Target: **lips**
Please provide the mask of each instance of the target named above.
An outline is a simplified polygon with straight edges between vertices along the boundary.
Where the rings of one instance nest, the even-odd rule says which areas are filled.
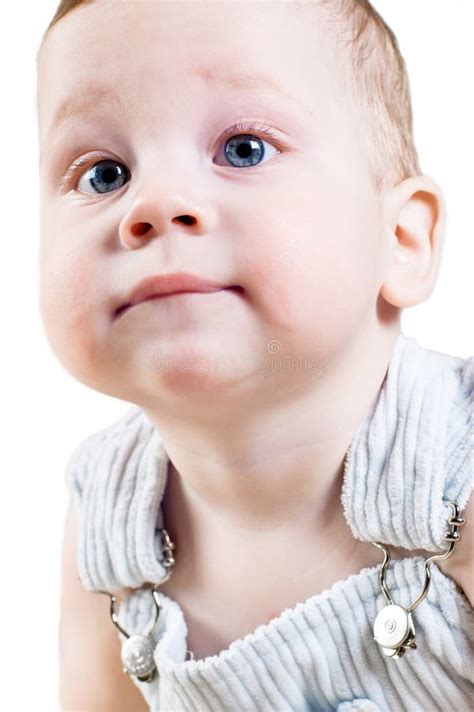
[[[220,291],[227,289],[232,289],[241,290],[242,288],[235,285],[231,286],[209,280],[200,276],[189,273],[175,273],[149,276],[139,282],[129,295],[127,302],[118,307],[115,312],[115,318],[117,318],[129,308],[148,300],[156,298],[184,292],[193,292],[206,293]]]

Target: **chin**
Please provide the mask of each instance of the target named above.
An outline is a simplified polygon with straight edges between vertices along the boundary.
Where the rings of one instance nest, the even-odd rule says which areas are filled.
[[[206,358],[201,356],[183,356],[179,358],[168,358],[158,355],[150,358],[146,365],[146,378],[152,390],[163,394],[179,396],[197,395],[202,394],[206,396],[206,405],[211,405],[209,398],[210,391],[214,395],[226,390],[230,384],[240,377],[238,373],[234,373],[231,367],[226,368],[218,366],[222,359],[210,357]]]

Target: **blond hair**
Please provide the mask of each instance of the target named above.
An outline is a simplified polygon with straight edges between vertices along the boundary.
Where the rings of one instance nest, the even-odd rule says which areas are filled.
[[[368,0],[310,0],[310,5],[322,9],[326,15],[326,26],[340,44],[349,51],[349,72],[342,72],[342,80],[346,96],[351,96],[363,130],[374,182],[374,188],[379,193],[387,186],[393,186],[405,178],[422,174],[413,135],[413,117],[409,79],[405,63],[395,34]],[[307,8],[309,3],[299,2]]]
[[[294,0],[295,10],[303,11],[324,10],[326,21],[326,27],[343,46],[349,49],[349,72],[341,71],[341,79],[345,89],[351,97],[363,131],[375,190],[379,195],[386,186],[394,185],[404,179],[421,173],[413,135],[413,118],[409,82],[406,66],[395,35],[368,0]],[[44,33],[43,41],[50,30],[64,17],[74,10],[96,0],[61,0],[54,16]]]

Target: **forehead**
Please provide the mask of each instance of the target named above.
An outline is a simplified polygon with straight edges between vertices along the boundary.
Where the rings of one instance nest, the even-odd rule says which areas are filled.
[[[48,35],[40,54],[38,66],[40,122],[42,133],[55,130],[59,123],[104,101],[120,102],[120,109],[126,112],[141,111],[144,103],[164,100],[168,103],[198,92],[224,93],[242,96],[246,93],[277,96],[295,104],[307,118],[316,117],[323,106],[328,110],[328,101],[334,97],[334,59],[329,45],[315,23],[304,23],[296,3],[213,2],[120,2],[101,1],[82,6],[61,20]]]

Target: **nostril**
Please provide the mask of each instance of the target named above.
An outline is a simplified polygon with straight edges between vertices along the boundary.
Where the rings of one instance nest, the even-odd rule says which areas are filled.
[[[151,227],[152,226],[148,223],[138,223],[134,225],[133,225],[131,229],[132,234],[136,237],[140,237],[147,233]]]
[[[193,217],[189,215],[181,215],[175,219],[188,225],[193,225],[196,223],[196,219]]]

